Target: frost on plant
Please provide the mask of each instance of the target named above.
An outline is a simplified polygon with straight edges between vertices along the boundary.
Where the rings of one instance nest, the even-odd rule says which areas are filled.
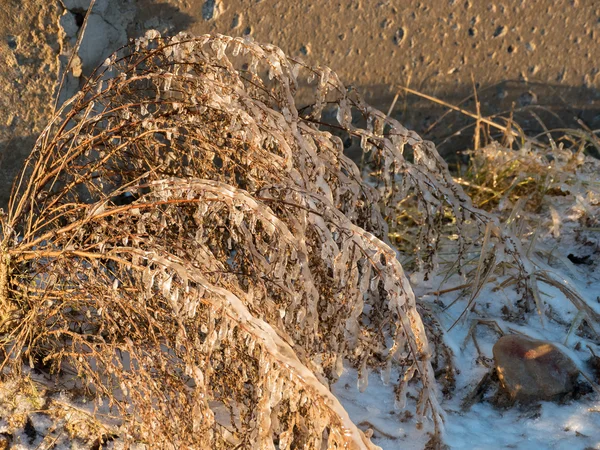
[[[417,389],[416,413],[432,418],[437,432],[442,420],[427,338],[410,284],[388,242],[386,221],[410,198],[423,225],[413,247],[421,267],[432,271],[446,217],[451,216],[461,249],[471,244],[463,230],[476,227],[475,240],[492,240],[527,273],[528,264],[518,244],[489,214],[473,207],[468,196],[455,184],[433,145],[366,104],[327,68],[309,67],[284,55],[279,48],[224,36],[178,36],[164,40],[154,31],[105,63],[76,96],[64,105],[42,134],[14,187],[7,215],[2,220],[2,268],[0,272],[0,333],[5,365],[17,374],[25,364],[49,367],[57,375],[77,374],[78,386],[100,404],[109,404],[127,426],[132,439],[177,448],[373,448],[329,390],[347,364],[357,368],[363,390],[370,370],[381,371],[386,379],[393,365],[401,372],[395,391],[403,408],[410,385]],[[343,154],[342,135],[359,141],[372,177],[365,181],[356,165]]]

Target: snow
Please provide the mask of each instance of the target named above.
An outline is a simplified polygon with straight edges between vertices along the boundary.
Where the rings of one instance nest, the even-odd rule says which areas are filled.
[[[473,405],[468,412],[461,412],[460,402],[475,386],[487,370],[468,364],[457,364],[462,368],[454,398],[441,403],[446,412],[444,442],[452,449],[479,449],[502,448],[525,449],[600,449],[600,402],[596,394],[589,394],[581,399],[563,404],[545,402],[529,407],[516,407],[506,410],[500,410],[486,402]],[[371,427],[374,432],[372,441],[384,450],[403,449],[424,449],[428,436],[416,429],[415,418],[410,418],[403,423],[404,415],[394,407],[394,394],[391,385],[385,386],[376,372],[369,375],[369,387],[363,394],[359,393],[357,386],[357,375],[355,371],[346,369],[339,381],[333,387],[333,391],[349,414],[351,419],[364,431]]]
[[[570,356],[588,378],[592,378],[584,362],[591,356],[588,347],[597,348],[592,340],[571,330],[573,321],[578,317],[577,308],[556,288],[539,283],[540,294],[545,308],[550,308],[565,323],[561,324],[544,317],[543,324],[538,313],[533,313],[521,323],[503,320],[501,310],[504,305],[511,307],[517,299],[512,288],[496,289],[504,280],[497,279],[486,286],[477,301],[479,306],[467,319],[448,331],[465,307],[469,297],[464,297],[443,312],[434,300],[448,306],[460,295],[458,290],[437,297],[431,292],[462,284],[464,280],[455,275],[440,286],[444,278],[442,273],[426,283],[420,274],[413,274],[411,278],[417,298],[435,311],[445,333],[444,341],[454,352],[454,364],[460,371],[456,379],[456,388],[451,399],[445,399],[441,404],[446,413],[444,443],[452,449],[482,449],[501,448],[524,449],[600,449],[600,397],[595,391],[577,400],[569,400],[563,403],[543,402],[527,406],[517,405],[503,410],[489,402],[497,389],[496,383],[491,385],[483,400],[466,411],[461,411],[461,403],[472,391],[493,364],[492,348],[499,335],[491,326],[480,324],[475,328],[475,335],[483,357],[478,359],[476,347],[468,334],[476,318],[494,320],[504,333],[523,333],[535,338],[555,342]],[[402,412],[395,409],[393,387],[384,385],[378,373],[370,373],[368,389],[362,394],[357,390],[357,372],[346,368],[339,382],[331,388],[361,430],[373,429],[372,441],[384,450],[403,449],[423,449],[428,438],[427,434],[417,430],[414,418],[405,419]],[[597,310],[600,287],[600,275],[584,266],[561,262],[562,267],[546,267],[559,279],[566,281],[580,293],[586,302]],[[425,430],[432,430],[432,423],[424,423]],[[556,252],[565,254],[566,248],[557,248]]]
[[[444,441],[453,449],[479,449],[502,448],[527,449],[579,449],[587,448],[600,449],[600,402],[592,397],[562,405],[543,401],[540,408],[531,410],[517,408],[501,411],[485,403],[475,405],[466,413],[460,412],[460,394],[469,393],[469,385],[457,389],[457,398],[442,404],[447,412]],[[363,429],[372,428],[374,432],[372,441],[384,449],[423,449],[428,437],[417,430],[414,418],[402,423],[403,414],[394,408],[394,396],[391,386],[385,386],[377,374],[370,374],[369,387],[365,393],[359,394],[356,384],[357,373],[348,369],[332,390],[350,414],[351,419]],[[473,379],[482,372],[476,371],[468,376]]]
[[[598,401],[584,401],[565,405],[543,402],[539,411],[531,414],[515,409],[503,412],[495,410],[487,405],[481,404],[473,406],[470,412],[462,416],[458,414],[449,415],[446,442],[452,449],[485,449],[494,448],[539,449],[549,448],[558,449],[600,448],[600,414],[593,409],[599,406]]]

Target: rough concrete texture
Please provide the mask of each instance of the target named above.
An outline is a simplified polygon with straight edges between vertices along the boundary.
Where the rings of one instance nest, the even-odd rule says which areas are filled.
[[[532,339],[524,336],[510,335],[499,339],[493,347],[493,353],[497,372],[502,386],[511,399],[529,402],[547,400],[554,400],[573,391],[576,379],[579,373],[578,369],[571,359],[562,352],[557,346],[550,342]]]
[[[258,41],[274,43],[289,54],[313,63],[331,66],[346,84],[355,86],[376,106],[387,111],[400,87],[407,86],[457,105],[477,87],[482,114],[489,115],[514,110],[520,123],[532,134],[541,129],[532,111],[549,127],[579,126],[578,118],[592,128],[600,128],[600,4],[595,0],[508,0],[487,2],[470,0],[440,0],[436,2],[396,0],[97,0],[78,55],[67,78],[63,96],[72,94],[87,74],[130,37],[141,36],[148,28],[170,33],[186,30],[198,34],[210,32],[250,37]],[[6,188],[16,165],[31,146],[32,138],[41,130],[50,113],[58,71],[75,43],[89,0],[2,0],[0,6],[0,205],[6,197]],[[445,110],[433,103],[402,94],[391,113],[406,125],[432,139],[444,149],[453,150],[469,143],[453,134],[469,121],[457,114],[450,115],[432,130],[428,129]],[[476,111],[472,99],[460,104],[463,108]]]
[[[14,174],[31,148],[35,140],[35,135],[41,131],[46,124],[53,107],[52,100],[54,96],[59,67],[58,57],[62,50],[62,31],[57,19],[62,8],[58,4],[27,0],[1,0],[0,6],[0,208],[6,201]]]
[[[185,29],[197,34],[212,32],[235,35],[248,35],[258,41],[275,43],[287,53],[315,64],[324,64],[333,68],[345,83],[355,85],[371,103],[385,111],[390,107],[399,86],[407,86],[456,104],[473,93],[474,85],[479,89],[482,114],[489,115],[516,109],[519,122],[533,134],[543,130],[529,111],[534,111],[548,128],[580,126],[575,118],[580,118],[592,128],[600,128],[600,12],[600,3],[594,0],[510,0],[498,1],[440,0],[435,2],[404,0],[299,0],[291,1],[269,0],[167,0],[157,3],[151,0],[139,0],[134,32],[139,33],[152,23],[159,22],[165,31]],[[427,101],[401,95],[391,113],[407,126],[440,144],[457,130],[474,122],[454,113],[431,132],[427,130],[445,110]],[[471,142],[458,136],[441,146],[441,151],[462,148]],[[474,112],[476,108],[472,100],[460,105]],[[205,19],[207,5],[214,11],[210,20]]]
[[[408,84],[430,92],[443,89],[449,92],[469,88],[471,72],[482,86],[509,80],[537,80],[541,82],[571,86],[600,87],[598,54],[600,38],[600,3],[593,1],[505,1],[487,2],[442,0],[434,2],[358,0],[350,1],[304,0],[289,1],[267,0],[260,1],[236,0],[209,1],[169,0],[158,3],[151,0],[140,0],[136,27],[141,30],[158,18],[165,28],[188,29],[195,33],[216,32],[237,35],[250,34],[255,40],[271,42],[283,48],[288,54],[302,56],[311,62],[330,65],[348,82],[366,88],[370,94],[385,94],[391,86]],[[210,21],[202,18],[207,5],[213,5],[214,14],[204,14]],[[169,17],[169,11],[178,11],[177,16]]]

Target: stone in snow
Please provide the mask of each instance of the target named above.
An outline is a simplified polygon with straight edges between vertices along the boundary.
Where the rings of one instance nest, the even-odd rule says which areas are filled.
[[[496,368],[502,387],[512,400],[527,402],[546,400],[554,400],[573,391],[579,371],[574,362],[553,343],[517,335],[509,335],[499,339],[493,347],[493,352]]]

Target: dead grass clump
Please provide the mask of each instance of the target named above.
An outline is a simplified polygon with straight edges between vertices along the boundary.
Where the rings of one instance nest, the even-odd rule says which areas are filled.
[[[310,68],[288,58],[275,47],[222,36],[179,36],[166,40],[152,32],[106,62],[75,97],[65,103],[42,134],[13,189],[8,214],[2,216],[0,289],[2,369],[17,377],[24,364],[55,375],[105,407],[126,427],[130,441],[163,448],[310,448],[373,448],[328,389],[348,363],[359,369],[361,390],[366,388],[369,369],[389,373],[394,363],[403,370],[396,391],[402,406],[410,384],[419,391],[416,414],[433,418],[438,433],[441,419],[428,342],[413,293],[393,250],[385,243],[387,228],[382,214],[402,191],[396,187],[398,174],[405,169],[404,186],[413,181],[425,208],[456,188],[434,148],[348,94],[334,73],[325,68]],[[341,141],[319,127],[322,108],[333,101],[338,105],[341,130],[360,137],[382,184],[381,192],[364,182],[356,166],[343,155]],[[298,77],[318,78],[313,101],[300,116],[294,98]],[[403,145],[413,146],[420,162],[414,165],[402,161]],[[367,117],[367,129],[351,125],[352,109]],[[430,222],[430,236],[435,236],[435,222]]]
[[[588,159],[580,152],[575,153],[561,146],[553,150],[549,148],[543,150],[526,145],[518,151],[510,150],[495,141],[484,147],[466,152],[470,156],[468,170],[457,181],[465,186],[474,203],[483,209],[499,212],[511,211],[518,201],[524,199],[523,210],[529,213],[537,214],[550,207],[548,200],[556,197],[584,195],[595,189],[596,182],[585,175],[591,167],[586,167],[593,163],[593,159]]]
[[[468,303],[460,318],[476,308],[476,301],[485,284],[494,281],[495,289],[515,288],[519,300],[509,315],[523,319],[532,311],[551,317],[540,294],[544,294],[543,285],[558,289],[575,307],[593,330],[597,330],[600,318],[591,304],[594,300],[578,292],[571,281],[558,274],[557,268],[576,275],[575,265],[585,264],[595,268],[600,243],[596,234],[600,211],[599,160],[589,155],[600,146],[598,131],[591,130],[580,121],[581,129],[548,130],[533,111],[528,111],[546,131],[539,136],[527,136],[511,114],[507,117],[485,117],[481,115],[476,91],[473,96],[478,110],[474,113],[404,87],[407,92],[427,99],[473,119],[473,148],[463,153],[469,157],[466,167],[459,165],[455,173],[455,181],[464,187],[477,210],[485,210],[489,215],[483,240],[463,249],[454,232],[454,218],[447,213],[443,217],[446,223],[438,259],[447,274],[444,282],[460,271],[466,274],[466,282],[456,287],[438,289],[438,293],[461,290]],[[422,220],[415,211],[416,199],[407,196],[398,215],[398,226],[392,230],[391,236],[408,255],[418,237],[415,231]],[[469,255],[461,268],[460,256]],[[512,249],[505,247],[508,241]]]

